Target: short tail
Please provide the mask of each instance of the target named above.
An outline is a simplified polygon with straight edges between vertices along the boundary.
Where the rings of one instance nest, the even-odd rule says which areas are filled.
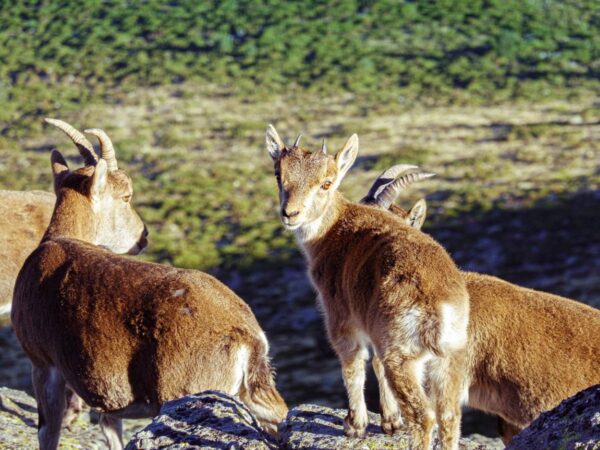
[[[279,423],[283,421],[287,416],[288,408],[285,402],[276,388],[274,380],[274,373],[271,367],[268,356],[268,350],[266,342],[257,341],[252,349],[242,387],[240,394],[242,400],[254,414],[263,428],[271,434],[276,435]]]

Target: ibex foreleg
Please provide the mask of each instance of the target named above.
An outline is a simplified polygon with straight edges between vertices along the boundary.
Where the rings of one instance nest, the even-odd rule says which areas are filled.
[[[60,436],[62,421],[66,402],[65,381],[61,374],[54,368],[32,366],[32,382],[38,406],[38,437],[40,450],[53,450],[57,449]]]
[[[368,417],[364,393],[364,388],[366,377],[365,363],[368,356],[368,350],[362,343],[352,337],[344,337],[332,340],[332,344],[341,362],[343,379],[347,391],[349,402],[349,411],[347,416],[344,421],[344,430],[346,435],[352,437],[363,437],[368,423]]]

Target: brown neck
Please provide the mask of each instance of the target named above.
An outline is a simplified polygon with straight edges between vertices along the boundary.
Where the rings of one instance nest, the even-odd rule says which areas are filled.
[[[329,231],[341,217],[347,206],[350,202],[344,198],[342,194],[336,191],[332,199],[322,216],[317,220],[305,225],[296,231],[296,237],[309,258],[318,247],[320,243],[326,236]]]
[[[49,225],[42,240],[54,239],[59,237],[77,239],[88,242],[94,243],[96,236],[95,220],[93,218],[93,213],[90,202],[88,198],[73,190],[68,189],[59,192],[53,214]]]

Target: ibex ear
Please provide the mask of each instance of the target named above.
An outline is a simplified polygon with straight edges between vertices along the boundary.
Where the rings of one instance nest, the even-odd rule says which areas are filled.
[[[66,161],[60,152],[54,149],[51,153],[51,164],[53,176],[55,193],[57,191],[64,176],[69,173],[69,169]]]
[[[94,169],[90,191],[92,200],[97,199],[106,190],[107,184],[107,176],[108,170],[106,161],[100,157]]]
[[[343,178],[347,172],[353,164],[357,156],[358,152],[359,145],[358,136],[354,133],[347,141],[342,149],[336,154],[335,159],[336,164],[338,169],[338,175],[335,182],[335,187],[339,186]]]
[[[279,136],[276,130],[272,124],[269,124],[266,131],[266,143],[267,149],[270,155],[273,160],[277,160],[279,158],[281,153],[286,147],[283,141]]]
[[[415,203],[409,212],[405,220],[408,225],[416,229],[421,229],[426,217],[427,208],[425,199],[421,199]]]
[[[66,161],[62,155],[58,150],[52,150],[51,155],[51,163],[53,175],[55,177],[59,175],[69,171],[69,169]]]

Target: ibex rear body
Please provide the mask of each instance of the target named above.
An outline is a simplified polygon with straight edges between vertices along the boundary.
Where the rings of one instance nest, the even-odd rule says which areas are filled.
[[[130,204],[132,186],[128,176],[118,168],[108,136],[97,130],[92,132],[102,137],[103,157],[96,161],[91,145],[80,133],[62,122],[54,122],[75,141],[86,159],[87,167],[71,172],[59,152],[53,152],[52,162],[57,200],[54,214],[42,243],[26,261],[18,277],[13,302],[12,319],[15,332],[33,364],[33,384],[38,404],[40,448],[55,449],[59,440],[62,415],[65,407],[65,388],[69,387],[88,403],[102,412],[100,423],[111,449],[121,449],[121,418],[150,417],[156,414],[164,401],[208,389],[216,389],[239,395],[271,433],[287,413],[287,408],[275,387],[268,357],[268,346],[265,336],[248,306],[222,283],[207,274],[134,260],[113,253],[138,253],[146,244],[146,228]]]
[[[364,399],[365,361],[370,345],[375,350],[374,369],[390,385],[382,399],[386,405],[381,426],[390,434],[401,426],[398,402],[414,448],[429,448],[434,420],[438,422],[443,449],[457,449],[460,432],[460,399],[464,392],[464,362],[469,308],[468,295],[461,275],[449,256],[433,239],[404,224],[401,220],[375,207],[351,203],[335,190],[354,161],[358,148],[358,140],[354,135],[334,158],[324,152],[310,153],[297,145],[287,148],[272,126],[267,131],[267,147],[274,161],[280,196],[282,222],[289,229],[294,230],[308,261],[310,278],[318,292],[325,318],[329,339],[341,362],[343,376],[349,399],[349,413],[345,421],[345,433],[350,436],[363,436],[367,423],[367,413]]]
[[[467,374],[469,386],[468,406],[498,415],[499,419],[499,431],[506,445],[517,432],[524,428],[542,412],[554,408],[563,400],[588,387],[600,383],[600,315],[600,311],[582,303],[559,296],[514,285],[495,277],[474,273],[462,272],[470,297],[470,314],[467,349]],[[421,200],[408,212],[393,203],[402,188],[420,177],[418,172],[404,174],[405,166],[397,166],[386,171],[377,179],[369,193],[362,201],[390,211],[410,225],[419,229],[425,220],[426,209],[425,200]],[[381,391],[387,389],[385,379],[379,379]]]
[[[10,312],[15,282],[19,271],[28,255],[37,247],[48,225],[54,208],[55,196],[49,192],[37,191],[16,191],[0,190],[0,314],[6,314]]]

